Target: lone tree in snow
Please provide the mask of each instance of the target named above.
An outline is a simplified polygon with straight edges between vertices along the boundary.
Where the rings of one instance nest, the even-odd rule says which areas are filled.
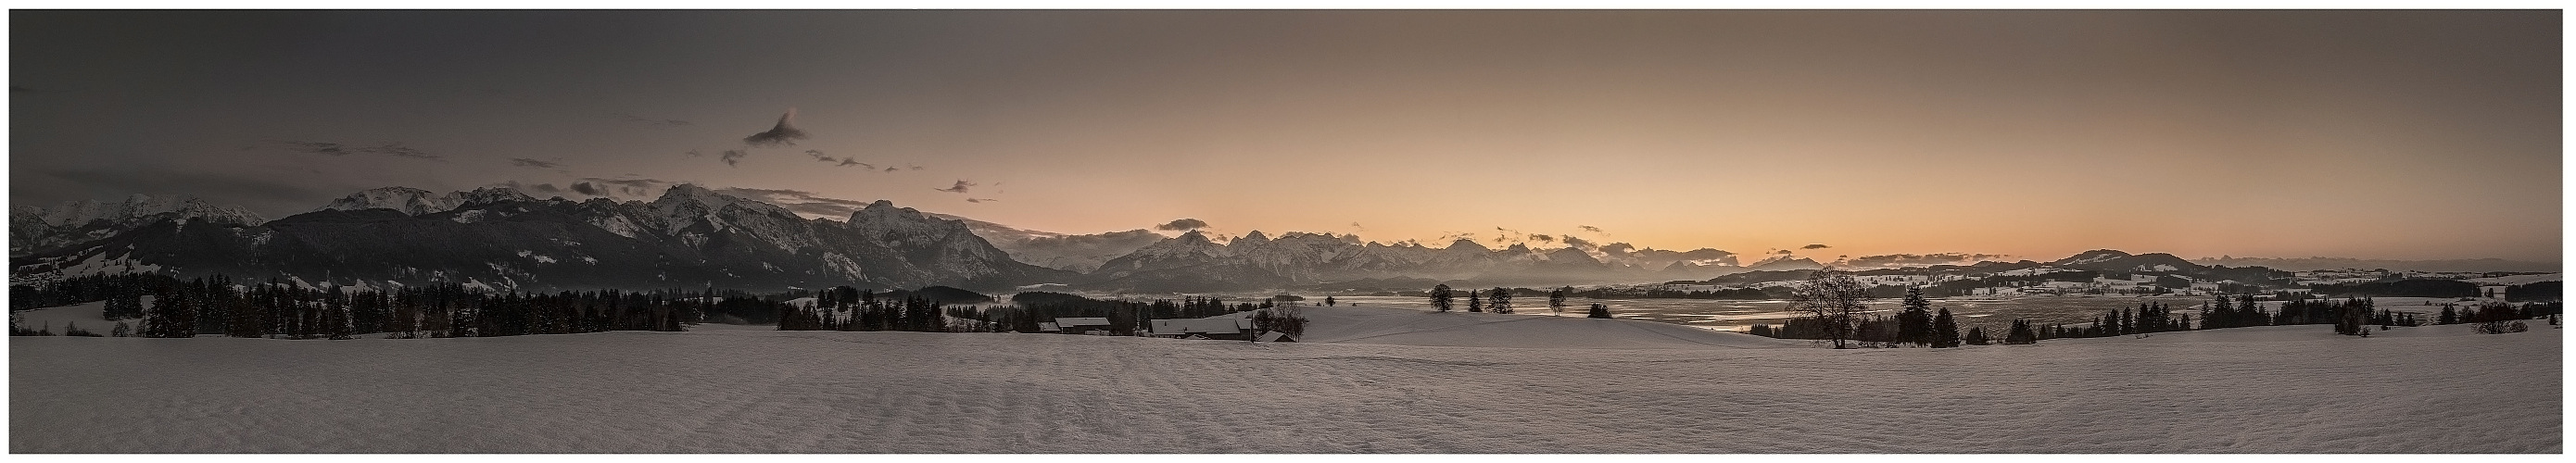
[[[1325,303],[1329,306],[1337,306],[1337,300],[1331,296],[1326,296]]]
[[[1931,335],[1931,348],[1953,348],[1961,346],[1961,336],[1954,317],[1945,307],[1938,310],[1932,322]]]
[[[1902,303],[1903,309],[1897,316],[1897,325],[1896,342],[1917,345],[1934,345],[1934,336],[1933,317],[1928,299],[1924,298],[1919,287],[1908,288]]]
[[[1430,301],[1433,307],[1438,311],[1443,312],[1447,312],[1451,310],[1453,305],[1453,297],[1452,290],[1447,284],[1438,284],[1430,292]]]
[[[1823,325],[1820,334],[1832,341],[1835,349],[1850,349],[1848,341],[1853,338],[1853,324],[1870,298],[1865,286],[1856,279],[1847,274],[1829,271],[1817,271],[1793,288],[1791,307],[1812,317]]]
[[[1551,291],[1549,295],[1548,304],[1552,312],[1557,313],[1563,313],[1566,306],[1566,299],[1568,294],[1573,289],[1569,286],[1564,286]]]
[[[1475,290],[1469,291],[1468,306],[1468,312],[1483,312],[1484,302],[1484,297],[1481,291]]]
[[[1597,303],[1592,303],[1589,308],[1588,318],[1595,318],[1606,319],[1613,318],[1610,312],[1605,304]]]
[[[1497,287],[1489,291],[1491,301],[1489,307],[1492,313],[1507,314],[1513,313],[1513,309],[1511,301],[1512,296],[1510,292],[1507,288]]]

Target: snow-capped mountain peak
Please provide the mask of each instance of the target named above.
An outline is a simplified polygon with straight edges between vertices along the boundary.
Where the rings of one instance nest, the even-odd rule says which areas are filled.
[[[455,209],[463,203],[462,195],[458,193],[437,194],[421,189],[405,187],[383,187],[356,192],[338,199],[316,210],[344,210],[389,209],[413,216],[437,213]]]

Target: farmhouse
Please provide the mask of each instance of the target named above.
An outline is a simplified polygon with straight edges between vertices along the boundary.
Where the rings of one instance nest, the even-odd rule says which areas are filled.
[[[1108,318],[1102,317],[1060,317],[1055,319],[1053,323],[1054,327],[1049,330],[1065,334],[1088,334],[1107,335],[1111,330],[1111,324]]]
[[[1151,332],[1156,337],[1195,339],[1249,340],[1253,332],[1252,322],[1249,318],[1233,317],[1219,317],[1215,318],[1185,319],[1160,319],[1150,320]]]

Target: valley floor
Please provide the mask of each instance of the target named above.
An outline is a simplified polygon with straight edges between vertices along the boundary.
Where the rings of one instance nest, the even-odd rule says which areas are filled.
[[[2561,331],[2540,322],[2528,333],[2475,336],[2466,325],[2403,328],[2366,339],[2332,335],[2325,325],[2235,329],[1952,349],[1828,350],[1810,344],[1633,321],[1316,307],[1308,343],[1260,343],[1050,335],[776,331],[712,325],[687,333],[636,332],[464,339],[321,341],[27,337],[10,339],[10,452],[955,452],[1264,453],[1419,452],[1738,452],[2057,453],[2134,452],[2562,452]]]

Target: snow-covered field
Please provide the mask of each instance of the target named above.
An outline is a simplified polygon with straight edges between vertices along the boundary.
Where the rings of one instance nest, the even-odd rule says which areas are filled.
[[[1316,307],[1306,344],[1046,335],[780,331],[712,325],[687,333],[633,332],[467,339],[321,341],[27,337],[10,339],[10,452],[22,452],[1780,452],[2562,452],[2561,331],[2541,323],[2528,333],[2475,336],[2466,325],[2404,328],[2368,339],[2336,336],[2324,325],[2235,329],[1952,349],[1827,350],[1808,344],[1638,321]]]

